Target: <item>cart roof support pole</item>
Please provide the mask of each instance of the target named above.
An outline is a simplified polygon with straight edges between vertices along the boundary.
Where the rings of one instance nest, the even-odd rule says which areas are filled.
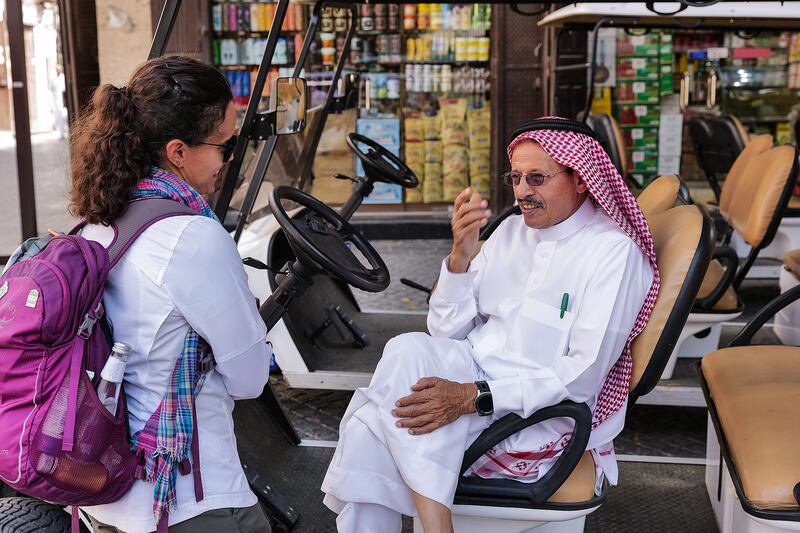
[[[265,142],[268,143],[262,152],[257,152],[259,157],[239,215],[234,233],[234,240],[238,242],[248,217],[251,212],[272,157],[278,138],[275,134]],[[314,7],[302,48],[294,69],[293,76],[299,77],[305,63],[319,23],[322,1]]]
[[[36,207],[29,112],[27,92],[26,61],[23,20],[21,0],[8,0],[6,3],[10,52],[9,57],[11,64],[13,104],[16,144],[16,156],[22,230],[22,238],[26,239],[37,235]]]
[[[351,14],[350,24],[343,49],[341,51],[334,75],[323,105],[322,115],[319,119],[319,125],[313,133],[311,141],[311,150],[308,157],[305,162],[305,167],[298,188],[304,191],[308,178],[310,177],[317,146],[320,140],[327,118],[332,100],[337,88],[337,82],[340,78],[343,67],[349,56],[352,38],[355,32],[356,22],[356,6],[350,3],[328,2],[320,2],[324,7],[345,8],[349,10]]]
[[[601,28],[609,19],[605,17],[599,20],[595,25],[591,33],[592,43],[589,59],[588,79],[587,81],[588,89],[586,101],[581,119],[581,122],[585,123],[591,110],[594,96],[594,87],[597,64],[596,60],[598,43],[599,31]]]
[[[251,95],[239,133],[238,138],[231,161],[227,165],[226,175],[214,206],[214,210],[219,219],[224,221],[231,201],[242,164],[246,148],[249,140],[263,92],[265,83],[272,65],[272,61],[279,36],[281,31],[269,31],[266,46]],[[289,3],[289,0],[279,0],[276,6],[274,16],[271,27],[280,29],[283,25]]]
[[[148,57],[149,60],[163,55],[166,46],[173,29],[181,4],[181,0],[166,0],[156,28]]]

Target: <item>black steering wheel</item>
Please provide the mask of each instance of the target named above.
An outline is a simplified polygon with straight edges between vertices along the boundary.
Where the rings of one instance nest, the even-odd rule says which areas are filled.
[[[405,188],[416,188],[419,183],[418,177],[403,161],[373,140],[361,134],[350,132],[347,137],[347,144],[356,156],[361,160],[367,177],[374,180],[397,184]],[[357,143],[362,143],[368,147],[365,152]]]
[[[287,186],[279,186],[272,190],[270,207],[277,221],[288,237],[290,245],[301,263],[311,270],[322,269],[359,289],[370,292],[379,292],[386,289],[390,282],[390,274],[384,262],[376,250],[346,221],[336,212],[313,197],[297,189]],[[282,204],[283,199],[293,201],[307,210],[294,219],[289,216]],[[369,264],[371,269],[364,265],[353,253],[351,246],[360,252]]]

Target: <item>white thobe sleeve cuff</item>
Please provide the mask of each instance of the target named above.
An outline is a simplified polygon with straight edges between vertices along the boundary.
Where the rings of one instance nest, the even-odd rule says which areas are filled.
[[[510,413],[516,413],[523,417],[528,417],[541,408],[556,404],[567,395],[567,391],[562,382],[554,372],[548,368],[542,367],[534,370],[527,371],[524,376],[515,376],[486,381],[492,394],[494,414],[498,418]]]
[[[464,273],[454,273],[449,270],[449,255],[443,261],[441,266],[440,273],[435,292],[443,301],[450,303],[458,303],[473,298],[473,282],[478,273],[468,270]]]

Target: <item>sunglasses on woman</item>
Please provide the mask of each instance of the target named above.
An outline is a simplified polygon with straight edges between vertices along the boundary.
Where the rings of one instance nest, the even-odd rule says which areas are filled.
[[[551,174],[544,174],[537,172],[532,172],[524,173],[517,171],[513,171],[505,173],[501,176],[505,184],[509,186],[518,186],[523,178],[523,177],[529,187],[535,187],[542,186],[546,180],[556,175],[569,171],[569,169],[565,169]]]
[[[202,142],[198,144],[200,144],[220,147],[223,148],[222,154],[223,162],[228,162],[232,155],[235,148],[238,137],[235,133],[234,135],[222,144],[214,143]]]

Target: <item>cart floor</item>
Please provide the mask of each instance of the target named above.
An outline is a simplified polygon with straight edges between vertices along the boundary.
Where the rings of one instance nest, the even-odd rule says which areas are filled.
[[[291,306],[284,319],[308,368],[312,370],[362,372],[373,372],[382,354],[383,348],[390,339],[402,333],[427,330],[425,314],[416,314],[385,312],[362,312],[352,301],[339,283],[324,275],[315,275],[313,285]],[[334,324],[327,328],[312,343],[311,336],[330,316],[328,310],[331,304],[339,305],[346,315],[367,337],[368,345],[363,348],[354,347],[352,335],[344,329],[345,339],[340,335]],[[334,317],[340,328],[344,326],[338,318]]]

